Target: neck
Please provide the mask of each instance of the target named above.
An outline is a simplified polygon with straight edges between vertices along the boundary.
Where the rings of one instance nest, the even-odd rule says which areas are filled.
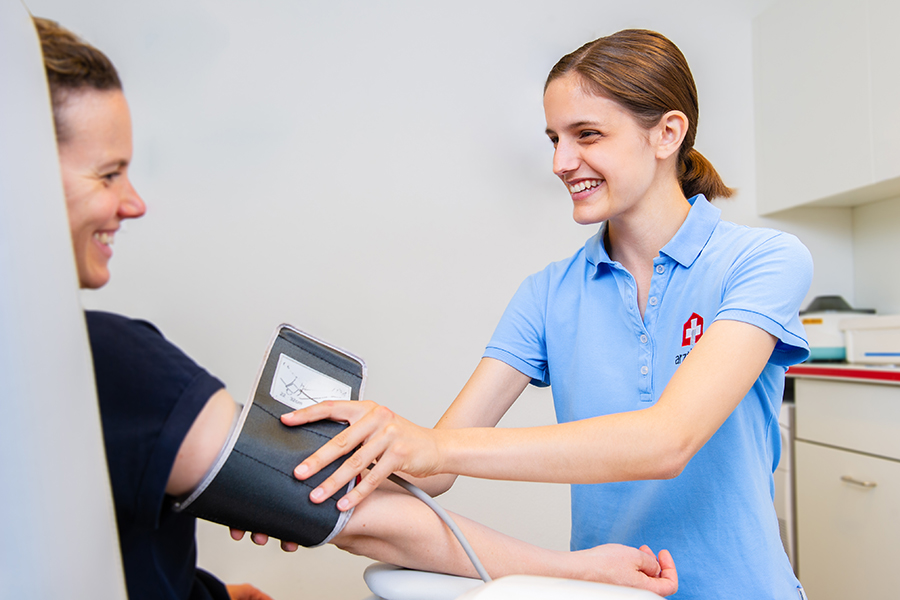
[[[647,197],[637,204],[634,210],[611,218],[607,224],[607,238],[605,242],[611,258],[619,262],[634,274],[629,265],[652,264],[661,249],[672,239],[687,217],[691,206],[678,186],[677,191]]]
[[[634,277],[637,288],[637,302],[640,313],[643,317],[654,266],[653,261],[659,255],[659,251],[672,239],[685,220],[690,209],[690,205],[678,186],[677,193],[661,195],[655,198],[646,198],[639,203],[633,213],[618,215],[607,222],[607,239],[605,240],[610,258],[618,262]]]

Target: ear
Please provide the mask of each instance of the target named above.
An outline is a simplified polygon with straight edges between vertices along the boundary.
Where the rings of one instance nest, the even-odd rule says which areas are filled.
[[[685,114],[680,111],[670,111],[663,115],[655,129],[656,139],[656,157],[662,161],[677,153],[685,137],[688,127],[688,120]]]

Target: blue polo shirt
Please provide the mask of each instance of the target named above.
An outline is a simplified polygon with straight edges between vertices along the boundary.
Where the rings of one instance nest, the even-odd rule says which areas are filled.
[[[811,281],[812,261],[807,249],[793,236],[774,230],[741,226],[720,220],[720,212],[701,195],[690,200],[692,207],[684,223],[656,258],[644,318],[639,313],[634,277],[608,255],[604,247],[605,223],[572,258],[554,263],[523,282],[505,312],[483,356],[501,360],[532,378],[534,385],[551,385],[559,423],[645,408],[656,402],[673,374],[709,325],[717,319],[738,320],[764,329],[779,340],[769,361],[746,397],[678,477],[674,479],[572,486],[572,550],[612,542],[670,550],[678,566],[680,585],[676,598],[797,598],[797,581],[783,550],[773,504],[773,472],[780,458],[779,414],[786,367],[807,359],[808,347],[798,313]]]

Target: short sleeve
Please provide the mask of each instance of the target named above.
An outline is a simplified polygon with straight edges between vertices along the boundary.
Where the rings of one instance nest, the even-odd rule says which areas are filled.
[[[531,378],[534,386],[545,387],[550,385],[545,334],[545,322],[548,292],[547,274],[546,270],[529,277],[522,283],[508,305],[485,350],[484,357],[492,358],[502,361]]]
[[[168,341],[152,324],[108,313],[89,311],[86,314],[108,463],[120,530],[135,526],[154,528],[163,506],[166,485],[180,445],[197,416],[211,396],[224,385]]]
[[[768,332],[778,340],[770,362],[782,366],[789,366],[806,360],[809,355],[809,348],[799,316],[800,306],[810,287],[813,270],[813,263],[809,251],[795,236],[781,232],[777,232],[736,261],[724,282],[723,301],[715,319],[735,320],[752,324]]]

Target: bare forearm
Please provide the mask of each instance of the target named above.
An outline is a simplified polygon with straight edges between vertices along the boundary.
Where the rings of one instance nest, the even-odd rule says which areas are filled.
[[[677,575],[671,555],[666,551],[660,551],[659,562],[649,548],[636,549],[616,544],[609,544],[576,552],[562,552],[543,549],[499,533],[463,517],[454,514],[454,519],[475,551],[488,573],[494,578],[515,574],[523,574],[578,579],[642,588],[667,596],[677,591]],[[347,526],[333,542],[342,549],[408,568],[459,575],[475,578],[477,573],[452,533],[429,508],[411,496],[379,490],[372,494],[356,510]]]
[[[595,483],[629,480],[675,477],[729,416],[759,376],[774,348],[775,338],[761,329],[739,322],[721,321],[713,324],[677,371],[656,404],[647,409],[608,415],[559,425],[525,429],[476,428],[436,430],[441,462],[439,471],[486,478],[575,483]]]
[[[520,429],[498,428],[494,427],[530,379],[506,364],[492,359],[483,359],[469,381],[435,428],[434,439],[438,441],[440,460],[439,472],[484,478],[569,483],[595,483],[626,480],[667,478],[677,475],[692,455],[691,439],[677,435],[676,415],[666,414],[665,407],[606,416],[566,424]],[[433,475],[423,489],[431,490],[446,482]]]
[[[658,409],[648,409],[644,411],[611,415],[564,424],[519,429],[501,428],[471,428],[436,432],[442,456],[441,471],[482,478],[565,483],[595,483],[627,480],[668,478],[678,474],[693,452],[690,441],[674,435]]]
[[[393,472],[422,477],[451,473],[486,478],[552,482],[590,483],[675,477],[716,431],[750,389],[772,353],[776,338],[749,324],[719,320],[711,326],[673,376],[657,403],[647,409],[602,416],[558,425],[521,429],[500,429],[493,426],[528,379],[522,374],[509,376],[514,369],[484,360],[474,378],[435,429],[425,429],[374,403],[325,402],[282,416],[284,424],[297,425],[325,418],[348,421],[352,425],[295,468],[295,476],[303,481],[340,456],[352,451],[354,455],[310,494],[317,503],[334,494],[368,465],[376,464],[356,487],[337,502],[341,510],[349,509],[377,488]]]
[[[374,493],[356,509],[348,525],[334,541],[337,546],[350,552],[401,566],[422,570],[447,573],[476,578],[477,573],[457,540],[443,522],[425,505],[415,498],[402,494],[380,491]],[[540,548],[502,534],[458,515],[453,515],[453,519],[461,529],[489,573],[493,577],[522,573],[586,579],[584,572],[580,572],[570,554]]]

